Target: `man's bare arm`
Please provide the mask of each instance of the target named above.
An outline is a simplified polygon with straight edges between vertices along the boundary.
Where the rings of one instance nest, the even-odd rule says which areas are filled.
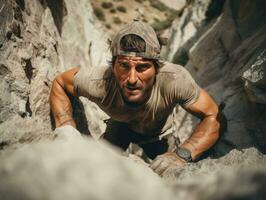
[[[218,117],[218,112],[219,112],[217,104],[214,101],[208,94],[207,92],[202,89],[201,88],[199,97],[196,102],[186,108],[185,109],[185,110],[201,119],[201,121],[197,126],[190,138],[185,141],[181,146],[191,151],[192,155],[191,154],[192,158],[193,161],[197,159],[200,155],[214,145],[217,140],[218,140],[219,136],[219,131],[220,125]]]
[[[69,98],[68,95],[77,96],[76,92],[74,90],[74,75],[79,71],[79,67],[76,67],[61,74],[56,77],[53,82],[50,94],[50,105],[53,117],[54,117],[56,127],[59,127],[65,125],[70,125],[76,128],[76,124],[72,116],[72,106]]]

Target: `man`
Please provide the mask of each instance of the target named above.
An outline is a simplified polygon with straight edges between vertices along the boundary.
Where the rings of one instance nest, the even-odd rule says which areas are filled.
[[[97,67],[90,71],[83,68],[75,68],[65,72],[57,77],[53,82],[50,98],[51,109],[55,120],[56,127],[69,125],[77,127],[72,117],[72,108],[68,95],[77,96],[83,96],[94,102],[111,117],[108,123],[104,138],[113,144],[125,150],[131,142],[138,144],[143,148],[146,155],[152,159],[151,168],[161,176],[169,167],[181,166],[188,162],[196,161],[200,155],[213,146],[219,136],[218,107],[211,97],[202,89],[197,85],[187,70],[181,66],[170,63],[159,61],[161,46],[155,32],[152,27],[139,21],[135,20],[117,33],[111,44],[111,49],[113,58],[109,65]],[[200,118],[201,120],[189,139],[182,144],[178,146],[173,145],[173,134],[168,134],[172,124],[171,114],[176,105],[180,105],[187,111]]]

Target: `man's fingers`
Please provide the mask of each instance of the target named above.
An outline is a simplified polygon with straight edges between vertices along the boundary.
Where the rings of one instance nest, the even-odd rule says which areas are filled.
[[[170,160],[165,158],[166,157],[161,156],[157,156],[159,157],[155,158],[154,162],[152,162],[152,164],[150,166],[154,172],[158,174],[159,175],[164,174],[162,173],[166,170],[170,163]]]
[[[157,159],[159,158],[156,159],[152,162],[150,166],[152,170],[154,170],[159,166],[162,161],[162,159]]]
[[[169,177],[170,178],[174,176],[179,176],[177,175],[181,174],[181,169],[183,169],[179,166],[170,166],[159,176],[167,177],[165,178]]]
[[[156,173],[161,176],[166,169],[167,169],[169,164],[166,162],[162,161],[158,167],[154,170],[155,172]]]
[[[76,138],[80,138],[82,137],[80,132],[72,126],[70,125],[63,125],[65,126],[57,127],[54,131],[55,135],[57,135],[57,139],[62,139],[66,140]]]
[[[186,163],[182,160],[175,154],[169,153],[167,153],[156,157],[153,162],[152,162],[150,166],[153,171],[159,175],[162,176],[164,172],[168,170],[170,168],[174,168],[180,166],[182,166]]]

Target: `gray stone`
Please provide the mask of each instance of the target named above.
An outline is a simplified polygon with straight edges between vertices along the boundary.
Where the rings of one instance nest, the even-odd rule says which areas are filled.
[[[166,60],[172,62],[174,61],[179,62],[183,59],[182,56],[183,53],[187,53],[188,50],[194,42],[196,40],[192,39],[196,36],[198,30],[204,23],[205,18],[206,18],[205,14],[209,5],[211,1],[207,1],[197,0],[198,1],[193,1],[193,3],[186,6],[180,19],[178,18],[174,21],[173,21],[169,34],[169,39],[168,44],[166,48],[162,53],[162,57]]]
[[[169,199],[174,199],[173,191],[169,189],[151,169],[122,157],[118,154],[116,149],[112,150],[112,147],[90,140],[79,137],[72,137],[68,139],[61,137],[54,141],[44,141],[40,143],[28,145],[13,152],[7,153],[1,161],[0,168],[0,188],[1,198],[6,199],[58,199],[111,199],[117,200],[122,199],[160,199],[164,198]]]
[[[257,58],[253,65],[246,71],[243,73],[242,78],[244,79],[245,83],[245,88],[249,98],[252,102],[266,104],[266,55],[266,50],[264,50]]]
[[[34,144],[25,145],[14,150],[5,151],[5,154],[0,154],[0,191],[2,199],[49,199],[114,199],[118,200],[127,199],[189,199],[193,200],[230,199],[236,198],[263,199],[265,196],[265,184],[266,170],[265,165],[266,161],[266,157],[260,153],[255,149],[249,149],[242,151],[234,150],[224,157],[217,159],[205,159],[197,163],[192,163],[183,167],[170,169],[163,174],[163,180],[158,177],[150,168],[131,157],[130,159],[123,157],[119,150],[107,144],[97,141],[82,137],[78,134],[69,135],[71,132],[59,135],[54,141],[44,140]]]
[[[176,194],[176,199],[201,199],[199,200],[208,199],[243,199],[247,198],[250,199],[264,199],[266,194],[265,192],[266,182],[266,169],[265,167],[266,157],[255,149],[253,148],[240,151],[234,150],[222,158],[216,159],[205,159],[197,163],[192,163],[185,167],[181,168],[170,169],[163,174],[164,179],[168,180],[174,187]]]
[[[50,125],[46,125],[41,118],[37,117],[33,117],[25,116],[23,119],[20,115],[16,115],[14,116],[8,120],[0,124],[0,144],[4,145],[0,145],[0,149],[4,149],[8,148],[13,145],[15,146],[18,144],[29,143],[33,142],[38,141],[45,138],[53,138],[54,136],[51,132],[51,127]]]
[[[34,118],[40,118],[44,127],[50,127],[52,122],[50,117],[49,96],[51,84],[56,75],[66,70],[76,66],[86,67],[90,70],[105,63],[110,55],[107,49],[107,38],[102,25],[98,22],[93,14],[90,2],[85,0],[73,1],[61,1],[54,2],[49,0],[45,1],[17,1],[0,1],[1,14],[0,55],[0,83],[1,87],[0,96],[0,123],[11,121],[18,115],[32,119],[32,125],[29,125],[31,121],[25,118],[27,126],[34,126]],[[88,100],[83,102],[86,109],[76,113],[81,127],[85,127],[86,122],[85,113],[91,120],[94,126],[90,126],[90,130],[97,138],[104,130],[103,116],[105,114],[96,106],[91,106]],[[22,136],[19,132],[17,136],[11,134],[16,138]],[[21,123],[21,129],[28,129]],[[89,131],[82,128],[84,133]],[[90,114],[93,109],[94,114]],[[39,134],[35,133],[36,138]],[[2,127],[6,126],[4,123]]]
[[[192,30],[186,35],[194,34],[185,44],[186,36],[179,34],[184,30],[184,26],[194,21],[188,17],[184,24],[183,17],[191,16],[192,14],[190,10],[185,11],[179,22],[177,21],[173,29],[171,38],[177,38],[174,42],[170,44],[168,56],[175,55],[188,58],[185,66],[193,75],[201,87],[205,88],[218,104],[222,105],[225,118],[223,125],[223,132],[218,143],[214,148],[214,152],[218,155],[223,155],[234,148],[240,149],[254,146],[266,153],[265,138],[265,123],[261,122],[266,120],[265,115],[265,97],[266,93],[265,88],[265,37],[266,33],[265,24],[265,12],[262,12],[261,7],[264,3],[260,0],[241,3],[238,0],[233,2],[229,1],[225,2],[224,7],[221,13],[208,22],[208,18],[199,18],[201,24],[196,30]],[[185,116],[178,119],[176,123],[181,125],[183,121],[191,121],[191,116]],[[207,16],[212,4],[212,1],[207,9],[201,9]],[[180,52],[188,52],[188,56],[181,55]],[[185,131],[182,131],[181,135],[192,134]],[[189,126],[195,126],[196,120],[192,122]],[[180,60],[171,59],[178,63]],[[189,130],[183,126],[182,130]],[[194,41],[190,44],[188,41]]]

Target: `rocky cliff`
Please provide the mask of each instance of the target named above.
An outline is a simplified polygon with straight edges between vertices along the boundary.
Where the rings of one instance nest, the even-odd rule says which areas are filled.
[[[1,87],[0,104],[0,142],[2,147],[8,144],[15,143],[21,141],[29,141],[49,134],[52,129],[49,104],[49,95],[51,82],[59,73],[76,66],[86,67],[89,68],[103,64],[108,59],[107,44],[107,38],[101,25],[93,14],[93,11],[89,1],[84,0],[74,1],[40,1],[36,0],[30,1],[19,0],[10,1],[0,0],[1,15],[0,26],[1,26],[0,39],[0,83]],[[90,120],[90,128],[92,133],[102,132],[99,127],[99,123],[102,127],[103,122],[98,120],[105,116],[94,104],[87,102],[83,105],[79,102],[74,102],[77,117],[81,124],[79,128],[83,133],[88,129],[86,117],[84,113],[84,109],[88,109],[87,116]]]
[[[223,155],[234,148],[241,149],[251,147],[256,147],[263,152],[266,153],[266,137],[265,128],[266,114],[265,97],[266,93],[265,86],[265,75],[266,65],[265,61],[266,51],[266,18],[265,1],[259,0],[255,1],[195,1],[185,9],[180,20],[174,22],[172,26],[170,40],[164,55],[167,60],[184,65],[189,69],[201,87],[205,88],[209,92],[219,105],[224,114],[223,125],[224,126],[220,140],[214,150],[217,155]],[[194,121],[191,117],[186,115],[184,118],[179,119],[178,124],[183,121]]]
[[[266,161],[265,153],[266,149],[265,126],[266,115],[265,102],[265,69],[265,41],[266,21],[265,4],[264,0],[246,1],[198,0],[188,1],[171,26],[168,45],[164,50],[163,56],[170,61],[181,64],[189,69],[200,85],[208,91],[219,104],[224,114],[222,136],[210,155],[219,157],[218,159],[206,158],[196,163],[192,163],[182,168],[169,169],[163,176],[163,181],[146,166],[137,164],[122,156],[117,149],[77,134],[69,137],[70,130],[58,135],[52,131],[53,123],[51,119],[48,99],[51,83],[57,74],[75,66],[85,67],[90,70],[105,63],[109,56],[106,43],[108,36],[105,29],[94,15],[90,2],[86,0],[34,0],[30,1],[18,0],[0,0],[0,150],[0,199],[156,199],[265,199],[266,177],[265,165]],[[94,104],[81,98],[81,102],[73,99],[74,115],[79,125],[78,129],[86,135],[89,131],[96,138],[103,132],[105,127],[103,120],[108,117]],[[179,135],[183,141],[192,130],[196,120],[181,109],[177,108],[176,122]]]

